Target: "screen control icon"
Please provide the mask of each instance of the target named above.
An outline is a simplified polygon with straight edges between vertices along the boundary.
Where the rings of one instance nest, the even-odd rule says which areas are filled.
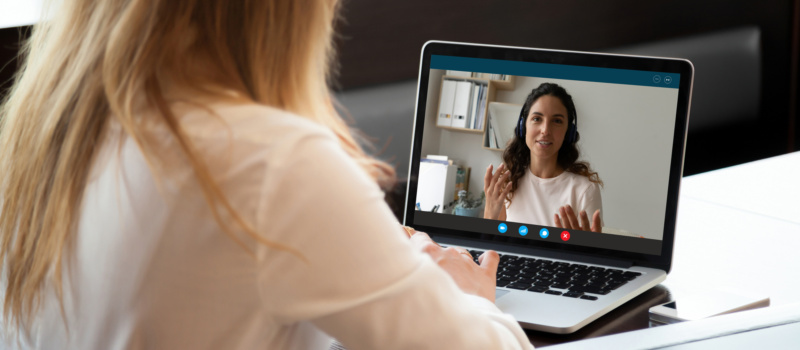
[[[653,82],[657,84],[661,82],[662,78],[660,75],[654,75],[653,78]]]
[[[561,234],[561,239],[564,241],[569,241],[570,237],[570,233],[567,231],[563,231]]]
[[[670,76],[666,76],[664,77],[664,81],[666,84],[670,84],[672,81],[672,77]]]
[[[528,229],[525,225],[519,227],[519,234],[522,236],[526,236],[528,233]]]
[[[504,223],[502,223],[498,225],[498,231],[501,233],[505,233],[507,230],[507,225]]]
[[[549,236],[549,232],[546,228],[542,228],[539,233],[540,237],[544,239],[548,238]]]

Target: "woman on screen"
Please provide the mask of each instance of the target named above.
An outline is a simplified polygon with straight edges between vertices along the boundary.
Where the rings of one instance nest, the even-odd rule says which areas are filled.
[[[487,199],[484,217],[497,220],[520,222],[597,232],[602,232],[602,203],[600,190],[602,183],[597,173],[592,170],[588,163],[577,161],[580,155],[577,145],[580,135],[577,130],[577,112],[572,98],[563,87],[552,83],[544,83],[531,91],[524,104],[515,131],[515,136],[504,151],[502,164],[493,173],[493,164],[487,168],[484,185]]]

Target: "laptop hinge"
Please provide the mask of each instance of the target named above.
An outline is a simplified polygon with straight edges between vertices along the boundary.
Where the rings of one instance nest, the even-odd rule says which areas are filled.
[[[527,255],[538,256],[551,259],[566,260],[584,263],[627,269],[633,266],[633,262],[627,260],[608,257],[601,257],[571,252],[559,251],[529,247],[521,247],[505,245],[489,242],[479,242],[449,237],[435,237],[434,240],[440,244],[451,245],[455,245],[478,248],[486,250],[495,250],[499,252],[506,252]]]

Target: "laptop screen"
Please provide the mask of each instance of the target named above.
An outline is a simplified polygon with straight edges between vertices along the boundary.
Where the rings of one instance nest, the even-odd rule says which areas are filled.
[[[665,255],[665,237],[671,250],[684,145],[689,92],[692,72],[686,61],[569,52],[429,43],[423,53],[406,216],[406,224],[422,230],[480,240],[588,252],[614,252],[639,258]]]

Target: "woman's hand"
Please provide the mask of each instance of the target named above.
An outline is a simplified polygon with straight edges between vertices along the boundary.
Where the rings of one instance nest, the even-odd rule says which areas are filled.
[[[493,174],[493,166],[491,163],[486,171],[484,179],[484,190],[486,198],[486,206],[484,212],[484,218],[497,220],[500,216],[501,211],[505,209],[505,199],[511,188],[512,183],[508,181],[510,174],[510,172],[505,169],[505,165],[501,164]]]
[[[602,227],[600,217],[600,209],[596,210],[592,217],[591,223],[585,210],[580,211],[580,221],[569,204],[560,208],[559,213],[554,215],[554,226],[567,229],[589,231],[601,233]]]
[[[447,247],[443,248],[431,240],[429,236],[422,232],[416,232],[411,238],[412,245],[431,256],[435,262],[451,276],[462,291],[466,293],[483,297],[493,302],[495,301],[496,276],[499,259],[498,254],[494,251],[487,251],[478,258],[480,265],[476,264],[469,252],[462,248]]]

